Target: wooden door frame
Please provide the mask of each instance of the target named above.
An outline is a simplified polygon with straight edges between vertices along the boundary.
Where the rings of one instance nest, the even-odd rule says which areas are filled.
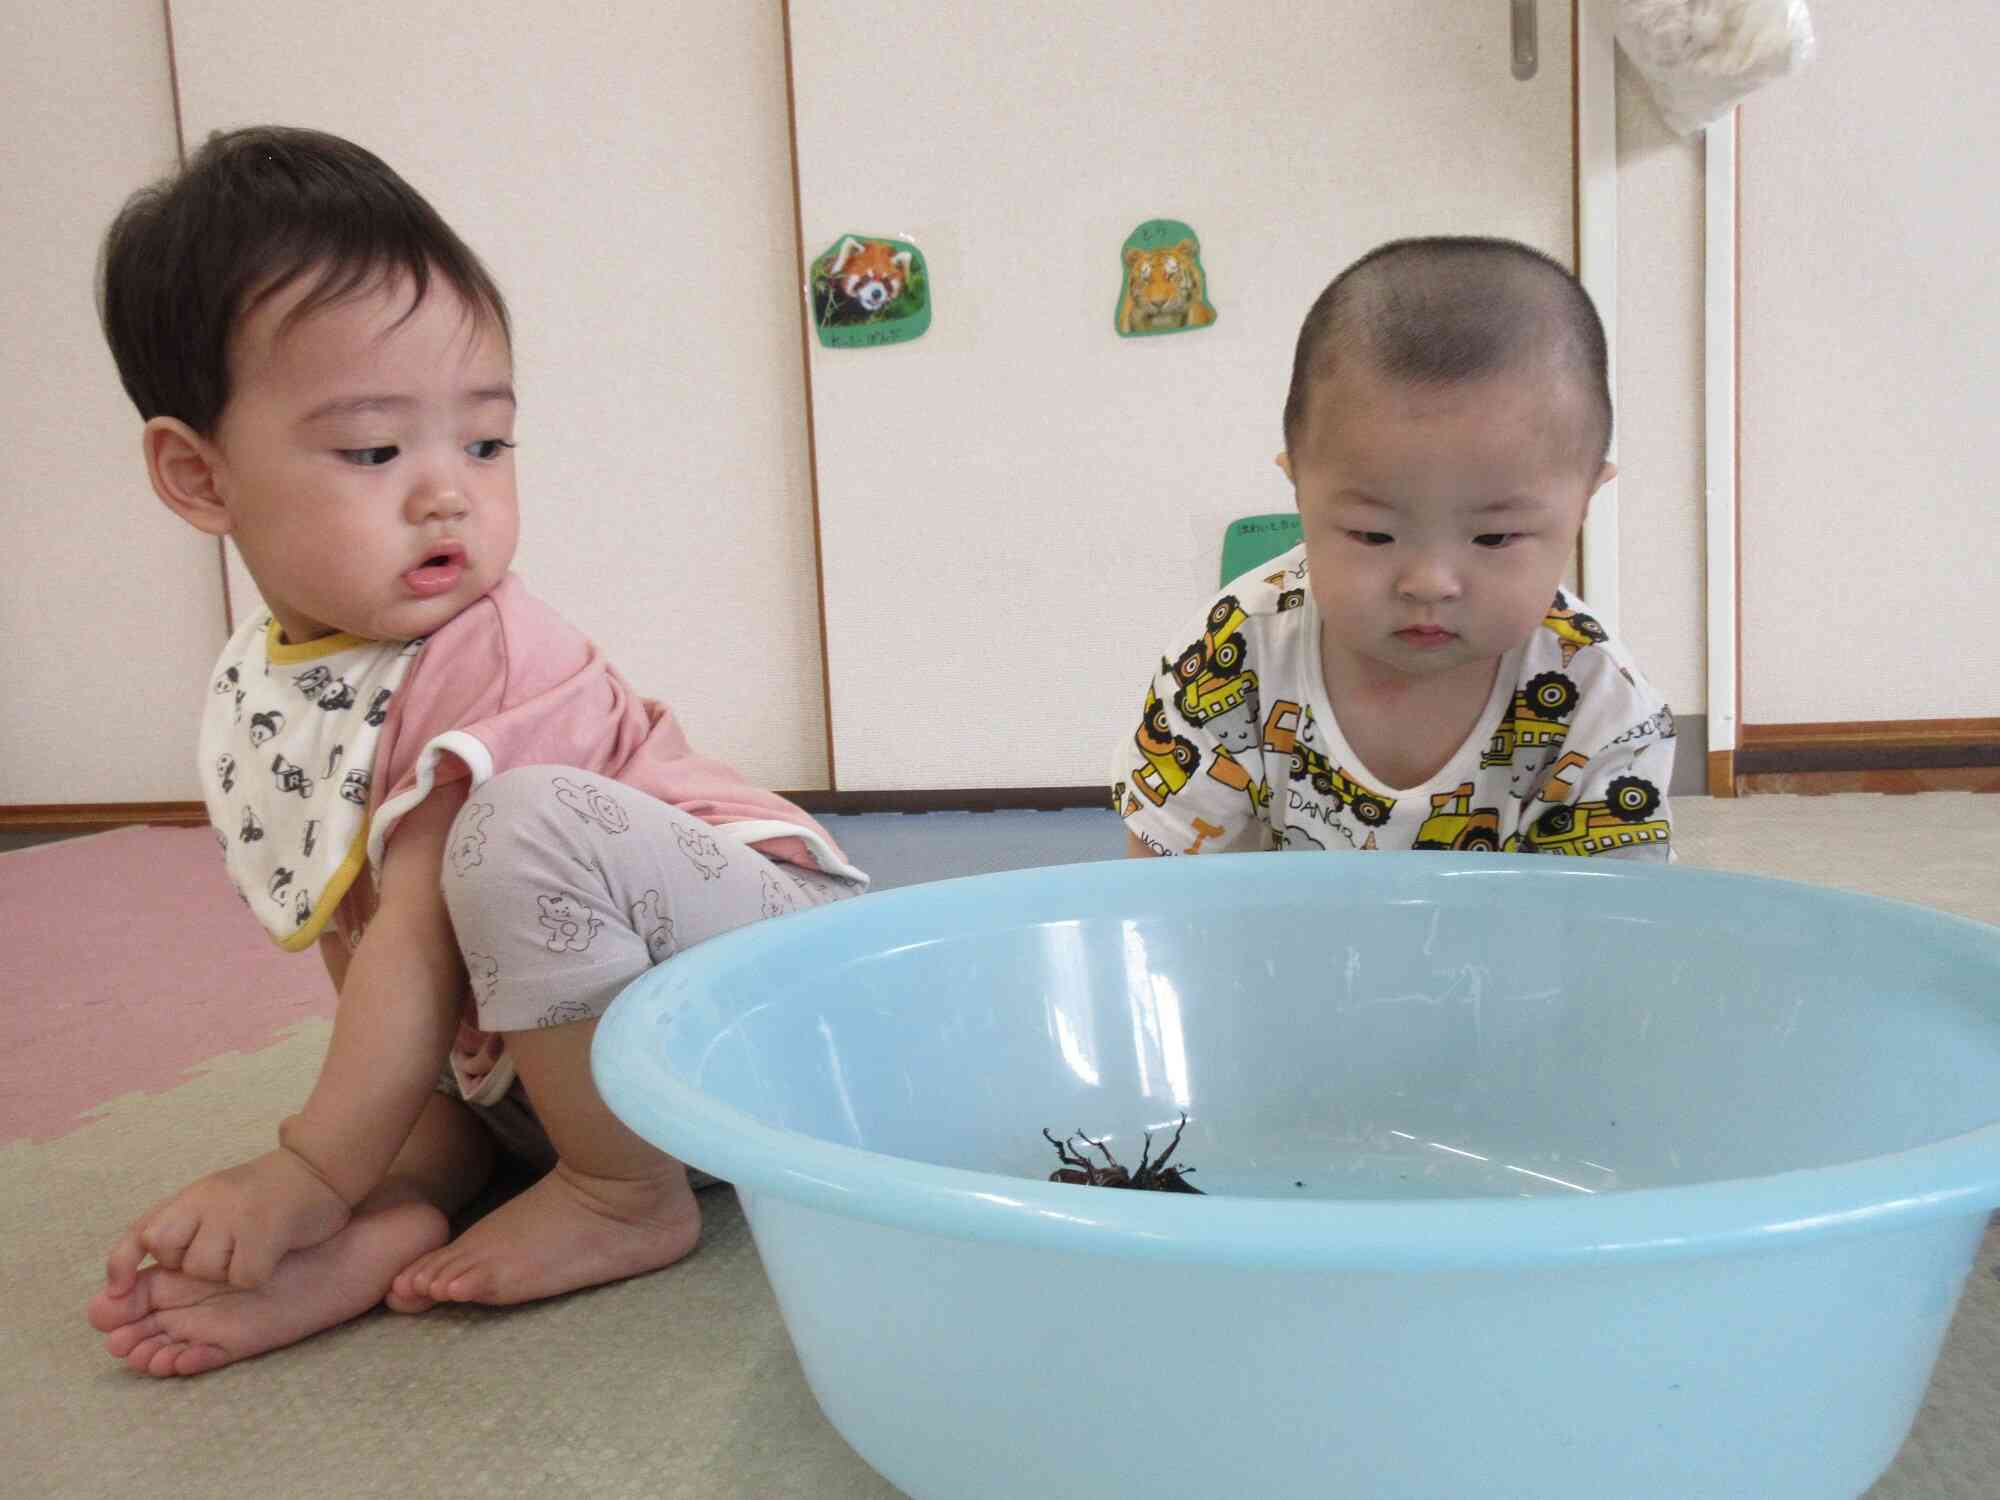
[[[1596,305],[1606,336],[1609,388],[1617,390],[1619,201],[1617,135],[1615,0],[1574,0],[1571,9],[1572,41],[1573,166],[1576,275]],[[1619,627],[1620,535],[1617,479],[1612,479],[1594,497],[1581,536],[1580,589],[1594,615],[1615,635]],[[1617,460],[1615,423],[1608,459]]]

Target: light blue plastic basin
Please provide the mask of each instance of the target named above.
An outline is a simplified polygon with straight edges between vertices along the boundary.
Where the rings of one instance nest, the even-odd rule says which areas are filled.
[[[1077,865],[912,887],[757,926],[675,956],[622,994],[597,1033],[593,1071],[610,1107],[649,1141],[735,1184],[808,1380],[828,1419],[870,1464],[917,1500],[1219,1500],[1223,1497],[1850,1500],[1889,1464],[1911,1424],[2000,1184],[2000,929],[1834,890],[1704,872],[1498,856],[1372,854],[1366,857],[1229,856]],[[1040,1130],[1100,1136],[1128,1167],[1187,1113],[1180,1155],[1207,1196],[1112,1191],[1046,1181],[1058,1162]]]

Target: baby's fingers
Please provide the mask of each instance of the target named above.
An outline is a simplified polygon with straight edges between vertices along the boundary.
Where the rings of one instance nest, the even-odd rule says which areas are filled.
[[[200,1213],[188,1205],[183,1195],[152,1214],[150,1224],[142,1225],[139,1234],[140,1242],[159,1264],[170,1269],[181,1270],[184,1254],[203,1222]]]
[[[112,1297],[122,1297],[131,1291],[137,1280],[137,1271],[148,1253],[140,1238],[138,1229],[127,1229],[106,1260],[106,1293]]]
[[[124,1296],[136,1282],[137,1271],[150,1252],[147,1236],[153,1224],[174,1200],[170,1198],[160,1200],[132,1223],[116,1243],[106,1262],[106,1290],[113,1297]]]
[[[179,1258],[178,1267],[183,1273],[211,1282],[224,1283],[230,1279],[231,1259],[235,1246],[234,1235],[211,1219],[201,1222]],[[155,1254],[166,1264],[165,1257],[156,1250]]]
[[[232,1286],[243,1289],[254,1289],[267,1281],[275,1269],[278,1255],[273,1253],[270,1240],[264,1236],[253,1234],[237,1237],[234,1242],[226,1278]]]

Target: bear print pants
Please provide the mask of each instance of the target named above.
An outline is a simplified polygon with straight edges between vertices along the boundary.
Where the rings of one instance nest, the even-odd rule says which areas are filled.
[[[630,980],[680,951],[744,925],[853,896],[863,887],[849,879],[787,865],[725,839],[701,818],[605,777],[558,765],[504,771],[473,791],[454,822],[440,879],[467,970],[477,1024],[468,1016],[441,1087],[479,1108],[503,1143],[531,1160],[547,1155],[538,1125],[521,1137],[526,1111],[499,1033],[595,1020]]]

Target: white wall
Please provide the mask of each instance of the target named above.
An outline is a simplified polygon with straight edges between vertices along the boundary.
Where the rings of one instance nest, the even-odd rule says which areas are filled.
[[[1643,81],[1619,53],[1617,74],[1618,113],[1619,287],[1616,409],[1618,440],[1621,575],[1619,629],[1652,682],[1682,716],[1705,713],[1703,379],[1703,172],[1701,144],[1676,137],[1662,122]]]
[[[2000,12],[1963,2],[1895,16],[1845,0],[1814,0],[1819,56],[1809,69],[1754,94],[1741,111],[1743,718],[1751,725],[2000,715],[2000,670],[1986,646],[1999,627],[2000,526],[1991,500],[2000,436],[1982,379],[2000,337],[2000,299],[1981,249],[1996,211],[1974,186],[2000,130],[2000,111],[1980,78],[1980,43],[2000,44]],[[1702,147],[1667,131],[1636,73],[1619,59],[1621,628],[1653,679],[1680,713],[1705,712],[1702,315]]]
[[[2000,283],[1995,280],[1995,148],[2000,139],[2000,94],[1992,87],[1992,58],[2000,52],[2000,9],[1974,0],[1891,8],[1845,0],[1814,0],[1821,55],[1810,70],[1749,100],[1741,115],[1743,711],[1748,724],[2000,715],[2000,535],[1994,479],[2000,460],[1991,371],[2000,339]]]
[[[487,262],[508,298],[515,323],[523,535],[516,567],[539,594],[600,643],[640,691],[671,702],[696,745],[770,787],[823,789],[827,772],[781,18],[777,5],[608,0],[586,6],[467,6],[454,0],[350,0],[333,11],[250,0],[175,0],[172,12],[188,149],[216,128],[270,121],[332,130],[373,149],[416,186]]]
[[[440,4],[393,8],[405,73],[380,76],[381,50],[222,0],[176,0],[191,139],[225,117],[314,118],[376,145],[434,197],[495,265],[516,304],[530,420],[521,458],[531,513],[522,562],[539,588],[602,638],[641,686],[676,701],[702,741],[778,785],[823,785],[824,751],[780,49],[775,6],[728,8],[675,30],[640,5],[558,19],[533,6],[469,51],[462,16]],[[1979,91],[1974,40],[2000,41],[2000,20],[1966,3],[1888,20],[1844,0],[1819,0],[1816,66],[1754,97],[1744,114],[1745,695],[1751,723],[2000,713],[2000,684],[1989,664],[1996,529],[1977,485],[1995,469],[1980,377],[1997,319],[1980,252],[1976,144],[1995,139],[1994,105]],[[92,0],[51,15],[0,14],[15,81],[0,110],[23,149],[0,166],[12,218],[33,228],[11,243],[0,370],[19,397],[0,412],[17,477],[0,498],[0,805],[192,797],[191,746],[200,684],[224,630],[213,547],[165,514],[144,485],[133,415],[101,346],[88,285],[99,234],[127,191],[172,166],[174,144],[163,27],[153,0]],[[1637,77],[1619,63],[1621,630],[1682,713],[1703,711],[1700,146],[1667,133]],[[674,309],[711,298],[715,268],[762,292],[731,301],[726,330],[696,359],[686,352],[710,319]],[[775,661],[771,682],[732,703],[712,663],[743,659],[746,635]],[[1286,501],[1261,445],[1244,449],[1242,509]],[[1169,519],[1190,570],[1210,549],[1210,516]],[[850,534],[863,553],[908,546],[907,533],[879,525]],[[641,139],[622,125],[678,101],[672,132]],[[106,702],[143,729],[143,739],[97,735]],[[609,496],[625,513],[611,521],[569,502],[568,495]],[[1194,218],[1210,234],[1236,212],[1228,202]],[[1226,293],[1240,322],[1245,279],[1232,267]],[[808,243],[850,226],[830,207]],[[297,67],[308,32],[322,67]]]
[[[216,545],[173,518],[152,495],[141,460],[138,416],[119,385],[94,313],[93,272],[102,231],[130,191],[174,166],[175,138],[165,33],[158,0],[78,0],[57,10],[15,4],[0,10],[0,47],[8,76],[0,117],[10,148],[0,158],[0,201],[6,205],[6,274],[0,277],[0,450],[6,457],[0,504],[0,805],[177,800],[193,794],[195,733],[208,669],[225,638]]]
[[[915,239],[931,262],[935,322],[920,341],[884,350],[815,350],[812,358],[837,780],[843,789],[1080,786],[1107,781],[1115,742],[1136,723],[1152,667],[1214,589],[1223,527],[1238,515],[1290,509],[1292,494],[1273,465],[1296,331],[1313,298],[1347,262],[1389,237],[1450,231],[1509,234],[1571,259],[1571,92],[1567,14],[1543,6],[1540,74],[1525,84],[1510,76],[1506,6],[1262,6],[1195,0],[1147,14],[1148,45],[1135,53],[1128,10],[1041,0],[963,10],[947,31],[930,4],[792,0],[802,209],[808,255],[850,232]],[[1150,218],[1180,218],[1199,234],[1219,320],[1200,332],[1125,341],[1112,331],[1124,237]]]

